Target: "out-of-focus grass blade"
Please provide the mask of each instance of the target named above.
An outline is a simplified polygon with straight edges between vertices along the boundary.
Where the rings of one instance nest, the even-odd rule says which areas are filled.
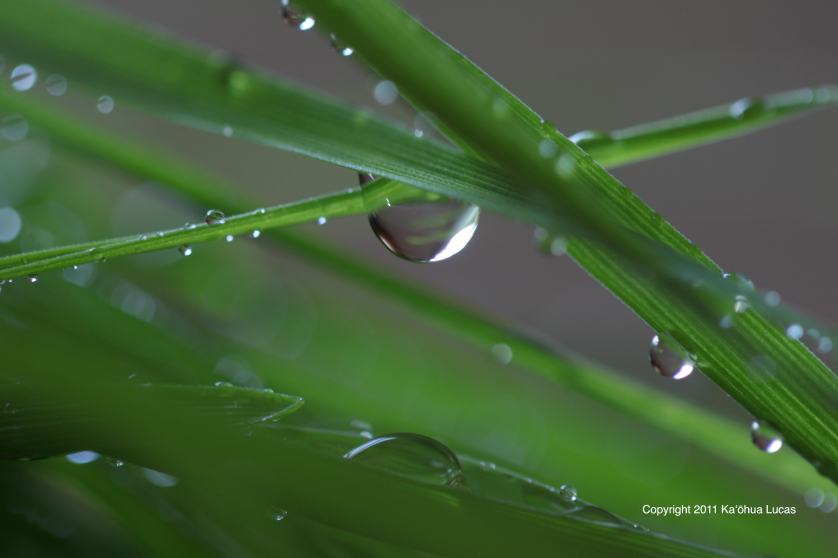
[[[643,161],[725,139],[747,134],[818,109],[838,104],[838,89],[834,86],[814,87],[767,95],[760,98],[744,98],[732,103],[606,133],[594,131],[582,131],[569,138],[589,154],[603,167],[611,168]]]
[[[103,430],[101,422],[111,420],[101,409],[80,401],[57,403],[51,398],[44,398],[44,387],[21,384],[0,384],[0,398],[4,403],[0,420],[0,459],[35,459],[87,450],[93,450],[107,453],[121,450],[118,439],[109,438],[97,439],[96,433]],[[209,386],[134,385],[127,383],[107,386],[107,393],[129,397],[140,393],[162,405],[174,405],[196,417],[207,418],[223,418],[223,425],[241,427],[267,421],[275,421],[298,409],[303,403],[302,398],[265,391],[235,387],[228,385]]]
[[[762,314],[770,306],[760,301],[730,328],[719,327],[719,319],[732,312],[734,284],[723,280],[718,266],[571,142],[483,72],[393,4],[385,0],[301,0],[302,4],[323,27],[351,46],[373,68],[427,108],[461,138],[513,174],[556,215],[562,215],[599,242],[571,239],[568,252],[587,270],[659,332],[668,331],[692,353],[698,355],[702,371],[754,415],[780,429],[789,444],[834,481],[838,478],[838,378],[802,345]],[[769,358],[777,369],[769,382],[749,364],[755,356]],[[642,234],[644,238],[627,235],[621,225]],[[675,251],[659,250],[660,244]]]

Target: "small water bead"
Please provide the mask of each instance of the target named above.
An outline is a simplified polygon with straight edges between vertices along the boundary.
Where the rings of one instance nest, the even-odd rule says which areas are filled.
[[[184,256],[188,256],[192,254],[192,248],[190,244],[185,244],[178,247],[178,251]]]
[[[287,510],[280,508],[276,507],[272,507],[268,509],[267,514],[269,518],[276,521],[280,521],[284,519],[288,514]]]
[[[653,337],[650,350],[650,360],[653,367],[662,376],[678,380],[689,376],[695,368],[695,360],[672,336],[667,333],[661,333]]]
[[[215,382],[214,386],[217,387],[234,387],[232,383],[224,381],[217,381],[219,382]]]
[[[22,91],[26,91],[32,88],[35,84],[37,80],[37,72],[30,64],[22,64],[16,67],[15,67],[11,74],[12,86],[15,90]]]
[[[206,214],[205,220],[207,224],[211,226],[213,225],[224,224],[226,219],[225,214],[218,210],[210,209]]]
[[[578,494],[576,488],[570,485],[561,485],[559,492],[560,497],[566,501],[571,502],[576,502]]]
[[[105,95],[100,97],[97,103],[97,108],[101,114],[108,114],[112,112],[114,108],[115,104],[113,98],[109,96]]]
[[[521,484],[522,497],[525,504],[540,509],[556,512],[565,512],[575,508],[574,500],[569,500],[562,496],[561,492],[552,487],[539,485],[534,483],[525,482]]]
[[[759,421],[752,422],[751,436],[753,444],[758,448],[768,453],[774,453],[780,450],[783,445],[783,438],[781,434],[766,423]]]
[[[26,281],[30,283],[36,283],[38,280],[38,275],[36,274],[30,274],[26,276]]]
[[[10,115],[5,117],[4,117],[0,123],[0,136],[7,140],[15,142],[22,140],[27,136],[29,129],[28,122],[20,115]]]
[[[355,460],[405,476],[428,483],[447,486],[464,486],[465,480],[459,460],[451,450],[436,440],[418,434],[398,433],[374,439],[348,452],[344,457]]]
[[[97,460],[101,456],[97,453],[92,451],[82,451],[66,455],[67,460],[75,464],[85,464],[90,463]]]
[[[373,90],[373,96],[378,104],[387,105],[393,104],[397,100],[399,95],[397,86],[392,81],[385,80],[378,83]]]
[[[325,217],[319,217],[317,221],[319,225],[325,225],[327,221],[327,218]]]
[[[344,57],[347,57],[352,55],[355,50],[349,47],[343,42],[338,39],[335,34],[330,34],[330,42],[333,48]]]
[[[792,324],[787,327],[786,331],[786,335],[791,339],[795,340],[799,340],[804,334],[804,330],[802,326],[798,324]]]
[[[589,149],[599,147],[614,142],[613,138],[608,134],[604,132],[592,130],[585,130],[572,135],[568,139],[577,145],[578,147],[587,152]]]
[[[467,202],[437,196],[436,199],[425,199],[413,200],[392,204],[388,200],[382,205],[379,199],[370,199],[365,196],[365,203],[371,228],[384,246],[394,254],[405,260],[417,263],[437,262],[448,258],[458,253],[466,246],[473,236],[478,224],[479,208]],[[358,174],[363,191],[365,185],[376,179],[371,174]]]
[[[226,241],[228,242],[232,242],[234,240],[234,236],[232,235],[227,235],[225,238]]]
[[[144,235],[139,235],[138,239],[141,241],[144,241],[148,238]]]
[[[53,74],[47,78],[46,82],[48,94],[49,93],[54,96],[61,96],[66,92],[67,88],[67,81],[65,77],[61,75],[57,74]]]
[[[260,234],[261,234],[259,230],[254,230],[248,235],[252,238],[259,238]]]
[[[739,100],[732,104],[728,110],[730,117],[736,120],[742,120],[748,118],[752,118],[767,112],[766,106],[763,100],[748,97]]]
[[[764,300],[767,305],[772,306],[778,306],[781,300],[780,295],[774,291],[770,291],[764,295]]]
[[[513,352],[511,348],[505,344],[501,343],[493,346],[491,350],[491,354],[494,359],[503,364],[507,364],[510,363],[513,357]]]
[[[750,303],[745,295],[735,295],[735,301],[733,307],[735,313],[743,313],[750,308]]]
[[[538,149],[539,153],[542,157],[547,158],[552,157],[557,154],[558,150],[558,146],[553,140],[549,139],[545,139],[540,142]]]
[[[305,31],[311,29],[315,24],[315,20],[311,17],[301,8],[289,0],[282,0],[282,17],[286,24],[293,28]]]

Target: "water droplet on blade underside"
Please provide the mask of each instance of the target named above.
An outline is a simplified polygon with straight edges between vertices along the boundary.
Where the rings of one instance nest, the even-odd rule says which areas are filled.
[[[754,421],[752,424],[751,435],[752,441],[756,447],[768,453],[774,453],[780,450],[783,445],[783,437],[779,432],[766,423],[761,421]]]
[[[654,336],[651,344],[650,353],[650,360],[653,367],[662,376],[674,379],[682,379],[690,375],[695,368],[695,360],[672,336],[667,333],[661,333]]]

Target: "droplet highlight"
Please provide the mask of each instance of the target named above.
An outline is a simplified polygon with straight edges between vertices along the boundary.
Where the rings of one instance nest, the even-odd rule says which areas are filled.
[[[465,481],[459,461],[454,453],[444,445],[433,439],[422,435],[406,433],[398,433],[374,439],[348,452],[344,457],[427,483],[446,486],[464,486]]]
[[[36,283],[38,280],[38,275],[36,274],[30,274],[26,276],[26,281],[30,283]]]
[[[764,422],[758,421],[752,422],[751,436],[753,444],[758,448],[767,453],[774,453],[780,450],[783,445],[783,437],[779,432]]]
[[[207,224],[211,226],[213,225],[224,224],[226,218],[223,212],[218,210],[210,209],[206,214],[205,220]]]
[[[661,333],[653,337],[650,350],[650,360],[653,367],[661,376],[678,380],[685,378],[691,374],[695,368],[695,360],[669,333]]]
[[[387,105],[393,104],[399,97],[397,86],[393,82],[385,80],[378,83],[373,90],[373,96],[378,104]]]
[[[53,74],[47,78],[46,83],[48,93],[54,96],[61,96],[67,91],[67,81],[65,77],[59,74]]]
[[[282,17],[286,24],[293,28],[305,31],[311,29],[315,24],[315,20],[311,17],[300,7],[293,2],[286,0],[282,0]]]
[[[355,52],[352,48],[347,46],[344,42],[337,38],[335,34],[330,34],[330,43],[335,50],[340,54],[345,57],[351,56]]]
[[[178,250],[182,256],[188,256],[192,254],[192,246],[189,244],[185,244],[178,247]]]

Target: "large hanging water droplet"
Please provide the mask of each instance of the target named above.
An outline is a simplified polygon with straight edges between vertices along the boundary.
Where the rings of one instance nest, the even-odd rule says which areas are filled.
[[[374,439],[348,452],[344,457],[358,461],[424,482],[440,485],[451,486],[466,485],[460,464],[455,454],[446,446],[435,440],[418,434],[398,433]]]
[[[34,283],[38,281],[38,275],[36,274],[30,274],[26,276],[26,281],[32,283]]]
[[[31,89],[35,84],[37,80],[37,72],[30,64],[22,64],[16,67],[15,67],[11,74],[12,86],[15,89],[19,91],[25,91]]]
[[[66,92],[67,88],[67,81],[65,77],[61,75],[57,74],[53,74],[46,79],[47,90],[51,95],[56,96],[61,96]]]
[[[564,512],[576,508],[575,497],[571,500],[564,496],[563,491],[558,491],[554,488],[533,483],[524,482],[521,487],[523,500],[528,505],[537,508],[557,512]]]
[[[575,502],[577,498],[577,492],[576,488],[570,485],[562,485],[560,488],[559,494],[562,499],[568,502]]]
[[[224,224],[226,218],[224,214],[220,211],[210,209],[206,214],[205,220],[207,224],[211,226],[213,225]]]
[[[751,435],[752,441],[756,447],[768,453],[774,453],[780,450],[783,444],[783,438],[781,434],[766,423],[759,421],[753,421],[752,426]]]
[[[695,360],[672,336],[667,333],[661,333],[653,337],[650,352],[650,360],[653,367],[662,376],[678,380],[689,376],[695,368]]]
[[[374,180],[374,176],[367,174],[359,174],[370,224],[375,234],[392,253],[408,261],[421,263],[442,261],[458,253],[468,244],[478,226],[479,208],[469,203],[419,191],[415,200],[403,201],[391,204],[389,199],[381,199],[368,194],[364,186]]]
[[[293,28],[301,30],[307,30],[312,28],[315,24],[315,20],[311,17],[301,8],[294,3],[288,0],[282,0],[282,17],[286,24]]]
[[[188,256],[192,254],[192,248],[190,244],[185,244],[178,247],[178,251],[184,256]]]
[[[352,55],[355,50],[347,46],[344,42],[337,38],[335,34],[330,34],[330,42],[332,46],[337,52],[346,57]]]

